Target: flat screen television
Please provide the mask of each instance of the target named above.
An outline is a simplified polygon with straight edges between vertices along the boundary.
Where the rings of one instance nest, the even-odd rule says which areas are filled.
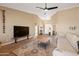
[[[28,36],[29,34],[29,27],[21,26],[14,26],[14,38],[19,37]]]

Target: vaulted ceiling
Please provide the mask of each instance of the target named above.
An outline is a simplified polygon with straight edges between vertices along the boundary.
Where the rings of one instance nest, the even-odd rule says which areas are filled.
[[[43,7],[44,8],[45,7],[45,3],[0,3],[0,6],[4,6],[10,8],[11,8],[22,11],[35,14],[36,15],[43,19],[48,19],[49,18],[57,12],[57,11],[70,8],[75,7],[79,7],[79,3],[47,3],[47,7],[53,7],[58,6],[58,8],[57,9],[53,9],[48,11],[47,12],[38,8],[35,7]],[[45,13],[46,13],[46,14],[45,15]]]

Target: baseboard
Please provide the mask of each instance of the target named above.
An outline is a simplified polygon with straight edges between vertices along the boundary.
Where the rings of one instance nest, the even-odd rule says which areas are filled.
[[[13,40],[12,42],[2,43],[1,46],[4,46],[15,42]]]
[[[15,41],[10,41],[12,42],[2,43],[1,46],[9,45],[7,44],[15,43]],[[26,40],[23,38],[19,39],[18,38],[17,43],[19,41]]]

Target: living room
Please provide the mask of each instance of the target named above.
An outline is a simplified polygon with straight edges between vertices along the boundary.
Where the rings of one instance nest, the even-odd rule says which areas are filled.
[[[78,21],[79,17],[79,4],[77,3],[66,4],[64,3],[65,4],[59,3],[24,3],[26,4],[22,3],[18,3],[20,4],[14,3],[9,3],[11,4],[6,3],[2,3],[1,5],[0,3],[0,21],[1,19],[0,23],[1,27],[0,25],[0,39],[1,45],[0,43],[1,47],[0,46],[1,50],[1,51],[3,50],[3,52],[2,52],[0,52],[0,54],[5,55],[6,55],[9,53],[4,51],[7,50],[9,49],[3,47],[7,47],[7,46],[12,48],[13,47],[17,46],[19,47],[14,50],[16,51],[11,51],[13,50],[9,51],[13,53],[16,55],[24,55],[23,53],[26,53],[22,51],[20,54],[19,54],[19,50],[21,50],[27,45],[33,46],[34,41],[36,45],[37,42],[33,39],[39,39],[39,41],[46,42],[46,44],[42,44],[42,47],[41,44],[38,46],[41,46],[43,50],[41,51],[44,53],[38,52],[40,53],[36,54],[35,55],[41,56],[43,53],[43,56],[47,56],[60,55],[58,56],[63,55],[68,55],[73,56],[77,55],[78,57],[78,48],[77,41],[79,41],[79,33],[78,35],[79,31],[78,32],[79,28],[79,22],[78,24],[79,20]],[[36,7],[43,7],[41,6],[45,7],[47,4],[47,8],[53,6],[57,7],[58,8],[46,11],[42,9]],[[45,50],[47,48],[44,46],[49,45],[49,39],[50,41],[52,49],[51,47],[51,50],[49,46],[49,49]],[[50,20],[45,18],[44,16],[48,16],[46,15],[51,15]],[[28,44],[25,43],[27,42],[29,43],[29,41],[33,41],[33,43]],[[70,40],[64,40],[64,41],[61,39],[65,39],[65,37],[69,39]],[[32,52],[36,53],[37,51],[36,49],[33,51]],[[29,53],[25,55],[34,55],[34,54],[31,54],[28,52]],[[18,35],[17,32],[15,35],[15,30],[16,32],[19,31]],[[22,35],[21,31],[24,32],[23,34],[24,35]],[[66,50],[68,51],[66,52],[61,52]],[[43,19],[42,21],[42,19],[42,15],[44,18]],[[20,30],[24,28],[26,29],[22,30]],[[33,13],[37,13],[36,15]],[[27,33],[26,32],[25,30],[28,32],[29,33]],[[37,15],[38,14],[40,14],[39,16]],[[24,37],[18,37],[21,36],[22,36]],[[71,47],[71,48],[68,47],[72,46]],[[15,52],[18,51],[18,53]],[[49,53],[52,52],[52,54]],[[16,31],[17,28],[18,30]],[[69,45],[64,45],[67,44]],[[44,50],[45,52],[42,51]],[[5,52],[6,53],[2,53],[4,52]],[[52,42],[51,40],[52,38]],[[63,48],[62,46],[63,44]],[[23,45],[24,47],[22,47]],[[59,40],[60,39],[62,40]],[[67,41],[69,42],[66,42]],[[59,42],[61,43],[58,43]],[[65,43],[62,43],[63,42]],[[10,45],[11,44],[13,45]],[[21,49],[20,48],[21,46]],[[57,49],[58,48],[60,49]],[[49,54],[46,54],[47,53]]]

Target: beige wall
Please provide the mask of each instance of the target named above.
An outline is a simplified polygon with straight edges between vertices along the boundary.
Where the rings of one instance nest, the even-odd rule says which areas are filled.
[[[5,18],[6,16],[6,21],[5,26],[6,26],[5,30],[5,34],[3,34],[3,28],[2,17],[2,13],[0,10],[0,42],[5,43],[11,42],[14,41],[13,36],[13,26],[17,25],[18,26],[29,26],[30,28],[30,35],[34,35],[33,36],[35,35],[35,25],[43,25],[47,23],[47,24],[51,23],[50,24],[54,23],[52,22],[49,20],[50,21],[45,21],[41,20],[38,16],[28,13],[16,10],[4,7],[0,6],[0,9],[6,10],[5,15],[6,13]]]
[[[0,8],[1,9],[5,9],[7,11],[5,12],[6,14],[5,18],[6,16],[5,20],[6,19],[5,27],[6,26],[5,30],[5,34],[3,34],[3,29],[2,25],[3,27],[2,18],[2,12],[0,10],[0,41],[4,43],[6,42],[10,42],[14,40],[15,39],[11,39],[13,38],[13,27],[14,25],[21,26],[29,26],[30,28],[30,35],[34,35],[35,31],[35,27],[34,29],[36,22],[37,24],[37,16],[36,16],[32,14],[26,13],[19,11],[7,8],[1,7]]]
[[[66,9],[68,10],[59,11],[57,14],[57,20],[56,18],[57,23],[56,21],[57,27],[57,31],[64,32],[69,32],[74,33],[79,35],[79,7],[74,7],[76,8]],[[75,26],[77,28],[74,30],[70,29],[70,27],[72,27]]]
[[[52,24],[52,27],[55,23],[56,25],[56,30],[60,32],[73,32],[79,35],[79,7],[68,9],[57,12],[57,13],[50,18],[52,19],[48,21],[44,21],[39,18],[35,15],[23,12],[11,9],[3,7],[0,7],[0,9],[5,9],[6,11],[6,24],[5,22],[6,26],[6,32],[4,35],[2,31],[3,31],[2,26],[3,26],[2,23],[3,25],[2,20],[2,14],[0,10],[0,41],[4,43],[6,42],[10,42],[14,40],[12,39],[13,37],[13,27],[14,25],[21,26],[29,26],[30,28],[30,35],[34,35],[35,31],[35,28],[34,28],[36,24],[40,25],[41,24],[47,24],[45,23],[50,24]],[[76,28],[75,30],[71,30],[68,28],[73,26],[77,27]]]

